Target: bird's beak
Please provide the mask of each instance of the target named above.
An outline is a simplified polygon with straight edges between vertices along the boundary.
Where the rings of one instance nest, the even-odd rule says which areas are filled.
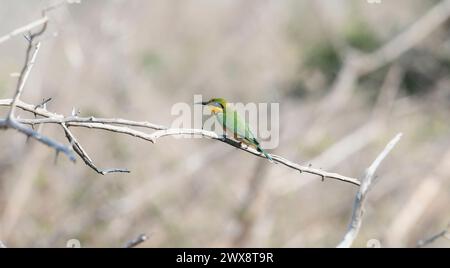
[[[206,101],[202,102],[197,102],[193,104],[200,105],[206,105],[209,103]]]

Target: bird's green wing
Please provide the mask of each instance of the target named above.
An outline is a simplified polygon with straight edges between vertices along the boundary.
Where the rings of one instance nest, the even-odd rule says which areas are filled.
[[[261,147],[258,141],[254,135],[249,128],[249,124],[242,119],[237,112],[237,111],[229,109],[225,113],[221,113],[215,114],[219,122],[224,128],[226,130],[233,133],[238,138],[256,146],[257,150],[263,154],[271,161],[273,161],[272,157]]]
[[[229,109],[224,113],[218,113],[217,118],[220,124],[224,127],[230,132],[234,133],[238,138],[244,139],[252,143],[257,143],[256,139],[250,129],[248,124],[240,117],[236,110]]]

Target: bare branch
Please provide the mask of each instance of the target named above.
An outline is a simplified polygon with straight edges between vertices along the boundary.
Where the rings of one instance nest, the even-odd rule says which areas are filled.
[[[28,127],[25,126],[14,119],[15,120],[0,120],[0,127],[11,128],[15,129],[24,134],[35,139],[44,144],[55,149],[57,153],[61,152],[68,156],[68,157],[71,161],[75,161],[77,159],[76,158],[73,152],[68,147],[53,140]]]
[[[38,43],[34,46],[32,43],[32,39],[29,40],[29,45],[27,50],[25,62],[22,70],[19,77],[16,90],[15,95],[10,106],[10,110],[8,114],[8,119],[12,119],[14,116],[14,112],[16,105],[16,104],[20,97],[31,70],[34,64],[40,47],[40,43]],[[31,51],[34,47],[34,51],[32,53]],[[31,54],[31,60],[29,60],[30,56],[30,52]]]
[[[0,38],[0,44],[16,36],[29,31],[37,27],[47,23],[49,19],[47,18],[49,17],[43,17],[30,23],[26,25],[16,29],[9,33],[1,37]]]
[[[44,144],[49,146],[55,149],[57,153],[62,152],[68,156],[70,160],[75,161],[75,156],[71,150],[67,147],[47,137],[42,135],[38,132],[21,124],[15,119],[14,114],[17,103],[20,98],[29,75],[31,70],[34,65],[40,47],[40,43],[34,44],[34,39],[38,37],[44,33],[46,29],[48,20],[45,19],[40,30],[38,32],[30,34],[27,38],[28,45],[25,56],[25,61],[19,76],[14,96],[10,103],[7,118],[0,120],[0,128],[13,128],[24,134],[37,140]]]
[[[104,175],[110,173],[129,173],[130,171],[126,169],[119,168],[105,169],[98,169],[81,145],[66,125],[65,123],[61,123],[61,125],[65,132],[66,136],[71,144],[74,150],[82,159],[86,164],[87,165],[93,169],[98,173],[102,175]]]
[[[12,128],[21,132],[30,137],[34,138],[42,143],[55,149],[57,153],[62,152],[68,156],[70,160],[75,161],[75,155],[69,148],[49,138],[42,135],[38,132],[19,123],[14,116],[15,109],[20,100],[22,93],[31,70],[34,65],[40,46],[40,42],[35,44],[34,40],[45,32],[49,20],[46,14],[47,12],[55,9],[65,4],[79,3],[81,1],[75,0],[63,0],[47,7],[42,12],[42,18],[15,30],[1,37],[0,38],[0,44],[10,39],[15,36],[25,32],[28,32],[35,27],[42,26],[37,32],[28,34],[30,35],[24,37],[27,39],[28,45],[26,51],[24,64],[20,72],[13,99],[10,102],[9,108],[10,108],[6,119],[0,119],[0,128]],[[44,101],[41,105],[36,106],[35,109],[40,108],[45,108],[45,103],[48,101]]]
[[[129,126],[146,128],[150,129],[159,130],[167,129],[165,126],[154,124],[144,121],[134,121],[125,119],[117,118],[112,119],[106,118],[97,118],[92,116],[88,117],[84,117],[72,116],[66,117],[60,114],[52,113],[48,111],[42,107],[37,107],[33,105],[25,103],[18,99],[16,106],[24,110],[40,116],[45,117],[45,118],[34,120],[27,121],[22,119],[23,123],[30,124],[53,123],[59,124],[64,123],[98,123],[102,124],[123,125]],[[12,101],[11,99],[0,99],[0,106],[10,106]]]
[[[449,228],[450,230],[450,224],[448,224],[446,228],[438,233],[428,238],[421,240],[417,242],[417,247],[423,247],[427,246],[432,243],[441,238],[445,238],[449,240],[450,240],[450,233]]]
[[[104,118],[68,116],[68,117],[50,112],[42,108],[19,101],[16,106],[31,113],[46,117],[35,119],[17,119],[20,123],[32,125],[49,123],[58,124],[64,124],[68,127],[80,127],[104,130],[136,137],[154,143],[160,138],[170,136],[183,136],[187,135],[207,138],[220,141],[239,149],[260,157],[265,158],[261,153],[254,149],[249,147],[243,147],[240,143],[228,138],[221,136],[214,132],[201,129],[170,129],[161,125],[157,125],[147,122],[138,122],[124,119]],[[271,155],[275,163],[279,163],[302,173],[307,173],[319,176],[322,179],[334,179],[350,183],[356,185],[361,185],[358,179],[328,172],[308,166],[302,166],[277,155]],[[147,128],[157,130],[151,134],[133,129],[127,126],[134,126]],[[0,101],[0,106],[10,106],[11,100],[5,99]]]
[[[28,24],[18,28],[0,37],[0,44],[9,40],[14,37],[27,32],[42,25],[44,25],[48,23],[49,19],[46,15],[48,12],[58,8],[66,4],[74,4],[79,3],[82,1],[80,0],[62,0],[64,1],[56,2],[56,3],[49,6],[42,10],[42,17]]]
[[[371,187],[375,172],[381,163],[384,159],[401,139],[402,134],[399,133],[390,141],[384,149],[377,157],[371,165],[366,171],[364,177],[362,178],[360,187],[356,195],[355,201],[353,209],[351,221],[349,225],[348,229],[343,239],[337,247],[344,248],[351,247],[359,232],[362,222],[362,218],[364,210],[364,206],[367,195]]]
[[[145,234],[140,234],[140,235],[132,240],[131,240],[126,243],[124,247],[127,248],[133,248],[144,242],[148,239],[148,236]]]

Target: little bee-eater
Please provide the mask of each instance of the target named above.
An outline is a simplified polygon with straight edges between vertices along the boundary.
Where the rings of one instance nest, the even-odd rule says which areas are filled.
[[[272,157],[263,149],[253,133],[251,131],[248,123],[241,118],[236,110],[232,108],[230,104],[228,104],[226,100],[222,98],[212,98],[211,100],[203,102],[196,104],[201,104],[209,107],[211,111],[215,116],[226,132],[233,136],[236,140],[245,144],[249,146],[253,146],[258,152],[262,153],[265,157],[271,161],[273,161]]]

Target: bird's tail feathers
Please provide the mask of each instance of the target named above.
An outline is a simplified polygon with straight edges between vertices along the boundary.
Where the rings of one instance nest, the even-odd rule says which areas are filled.
[[[257,147],[257,151],[263,154],[269,161],[273,162],[273,160],[271,156],[263,149],[262,148],[259,144],[258,142]]]

